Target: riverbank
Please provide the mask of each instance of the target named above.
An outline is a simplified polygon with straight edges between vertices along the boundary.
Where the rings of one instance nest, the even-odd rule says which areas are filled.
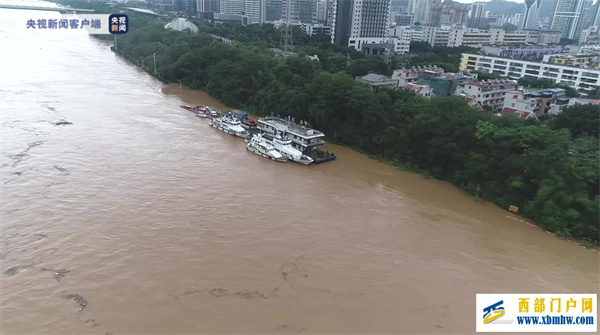
[[[0,277],[1,333],[16,334],[173,334],[313,333],[317,334],[474,333],[475,294],[486,292],[595,292],[599,286],[598,255],[505,217],[505,211],[480,203],[447,182],[403,172],[344,147],[328,143],[326,148],[336,153],[340,161],[308,167],[297,164],[275,164],[246,151],[242,140],[216,130],[178,105],[199,103],[217,107],[220,102],[176,83],[165,85],[112,52],[104,45],[84,35],[17,33],[33,13],[3,11],[0,63],[5,65],[1,74],[3,159],[2,246],[4,273]],[[51,18],[55,13],[36,13],[35,18]]]
[[[580,239],[566,239],[542,227],[538,224],[528,221],[524,218],[516,215],[502,208],[507,213],[506,218],[510,220],[518,222],[543,231],[560,239],[600,254],[600,247],[595,246],[584,240]],[[421,175],[425,180],[434,178],[426,171],[415,168],[408,165],[403,165],[399,162],[384,159],[375,155],[371,155],[354,147],[345,146],[348,148],[379,162],[383,163],[387,165],[396,167],[400,171],[413,173]],[[188,91],[197,92],[201,96],[200,100],[204,101],[203,96],[210,96],[205,92],[200,90],[196,90],[183,86],[184,90],[183,97],[185,103],[193,104],[198,103],[198,100],[193,100],[192,95]],[[178,85],[180,84],[168,84],[168,94],[176,96],[181,96],[182,92]],[[483,199],[476,197],[462,189],[458,189],[474,199],[490,205],[496,207],[496,204],[490,203]],[[217,106],[220,110],[227,111],[232,111],[236,109],[226,105],[221,101]],[[327,139],[331,144],[344,146],[345,145]],[[261,116],[250,114],[248,116],[257,120]],[[134,66],[136,65],[127,60],[125,61]],[[343,160],[339,162],[343,165]],[[456,187],[454,184],[450,187]],[[217,99],[213,97],[211,99]]]
[[[201,34],[195,35],[164,29],[160,23],[152,23],[147,26],[119,38],[117,52],[133,62],[146,65],[156,63],[156,77],[165,82],[181,82],[194,89],[201,89],[235,109],[243,109],[257,115],[281,114],[308,121],[335,142],[357,149],[369,155],[426,172],[432,177],[448,181],[472,194],[505,208],[516,206],[521,214],[564,238],[582,238],[598,245],[599,197],[598,137],[571,136],[570,131],[576,135],[578,125],[566,122],[541,124],[537,121],[483,114],[473,109],[460,97],[445,97],[428,100],[401,90],[375,90],[355,81],[344,72],[332,73],[323,70],[320,63],[303,57],[279,58],[256,46],[243,44],[228,45]],[[559,116],[580,115],[586,110],[586,106],[570,109]]]

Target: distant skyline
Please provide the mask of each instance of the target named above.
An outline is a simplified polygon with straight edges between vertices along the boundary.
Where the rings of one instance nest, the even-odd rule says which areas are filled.
[[[483,2],[489,2],[492,0],[452,0],[454,1],[462,3],[466,3]],[[506,0],[504,1],[511,2],[520,3],[524,3],[524,0]],[[553,0],[547,0],[550,1],[555,1]]]

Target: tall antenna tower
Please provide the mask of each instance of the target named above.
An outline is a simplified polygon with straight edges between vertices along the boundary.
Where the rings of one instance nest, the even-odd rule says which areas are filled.
[[[283,49],[283,51],[292,51],[293,49],[293,39],[292,28],[289,22],[284,24],[282,31],[282,35],[281,46]]]
[[[393,52],[393,45],[391,45],[390,48],[386,48],[386,49],[384,52],[384,59],[389,69],[390,68],[391,70],[391,64]]]

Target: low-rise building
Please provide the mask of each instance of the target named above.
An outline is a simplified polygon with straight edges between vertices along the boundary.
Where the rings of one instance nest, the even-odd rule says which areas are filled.
[[[371,88],[384,86],[385,87],[398,88],[398,81],[379,74],[370,73],[364,76],[356,78],[355,80],[371,86]]]
[[[457,47],[462,46],[481,47],[487,45],[494,45],[507,44],[512,45],[539,44],[555,44],[559,42],[561,37],[560,32],[531,30],[524,30],[513,32],[508,32],[502,29],[495,28],[491,29],[463,28],[439,27],[422,27],[423,39],[433,46],[438,46]]]
[[[484,109],[475,98],[471,97],[466,97],[465,99],[468,105],[476,110],[481,112],[485,111]]]
[[[396,37],[400,39],[411,41],[424,41],[424,32],[421,26],[396,26],[388,28],[388,35],[391,37]]]
[[[434,96],[435,96],[432,91],[428,85],[422,85],[411,83],[410,83],[403,87],[405,90],[413,92],[418,95],[427,98],[425,99],[429,99]]]
[[[517,85],[516,81],[502,80],[484,80],[482,81],[472,80],[460,82],[455,94],[467,97],[472,97],[478,101],[484,108],[488,107],[491,111],[500,110],[503,106],[506,92],[516,89]]]
[[[467,72],[476,71],[486,73],[495,73],[499,75],[513,79],[517,79],[525,77],[532,78],[541,78],[553,80],[554,82],[571,86],[583,93],[588,93],[595,90],[596,87],[600,86],[600,70],[593,67],[586,67],[583,65],[578,67],[572,66],[538,62],[497,57],[485,55],[469,54],[464,53],[461,58],[460,70]]]
[[[557,31],[538,29],[524,29],[523,32],[528,32],[528,43],[532,43],[540,45],[558,44],[563,34],[559,31]]]
[[[330,35],[331,31],[331,27],[321,24],[313,24],[303,23],[299,26],[305,31],[308,36],[310,36],[318,34]]]
[[[465,81],[477,79],[477,75],[472,75],[452,73],[435,73],[428,71],[418,74],[417,82],[418,84],[425,85],[429,86],[434,94],[437,96],[449,96],[455,93],[460,84]]]
[[[562,54],[558,54],[556,55],[545,55],[542,61],[543,63],[552,64],[589,68],[600,69],[600,63],[597,55],[589,54],[580,54],[576,55]]]
[[[595,105],[600,107],[600,99],[595,99],[577,98],[571,98],[569,101],[569,106],[580,105]]]
[[[582,30],[579,41],[580,44],[582,44],[594,41],[600,41],[600,27],[598,26],[592,26],[588,28],[583,30]]]
[[[503,107],[505,108],[513,109],[521,113],[532,113],[539,117],[546,114],[552,116],[558,115],[569,103],[570,98],[566,97],[564,89],[546,89],[548,90],[536,91],[515,90],[506,93]]]
[[[537,119],[537,118],[534,112],[528,111],[523,111],[513,108],[506,107],[502,109],[501,113],[495,114],[501,116],[504,114],[514,115],[522,119],[527,119],[532,118]]]
[[[433,66],[419,66],[413,67],[409,69],[405,69],[405,68],[394,70],[391,78],[398,81],[398,87],[404,87],[410,83],[416,83],[418,79],[419,74],[427,72],[433,75],[439,75],[444,73],[444,70],[434,65]]]
[[[503,46],[483,46],[481,49],[482,54],[509,58],[513,59],[532,60],[542,60],[544,55],[551,54],[568,53],[570,49],[569,46],[561,45],[534,45],[512,46],[501,45]]]

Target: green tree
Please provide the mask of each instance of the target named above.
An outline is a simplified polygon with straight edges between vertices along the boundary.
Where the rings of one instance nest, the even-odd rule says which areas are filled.
[[[557,116],[549,121],[549,126],[553,129],[568,129],[574,138],[580,137],[591,136],[597,138],[599,137],[600,113],[600,108],[596,105],[578,105],[566,108]]]
[[[431,51],[431,46],[428,42],[424,41],[411,41],[410,43],[409,50],[410,52],[421,53]]]

